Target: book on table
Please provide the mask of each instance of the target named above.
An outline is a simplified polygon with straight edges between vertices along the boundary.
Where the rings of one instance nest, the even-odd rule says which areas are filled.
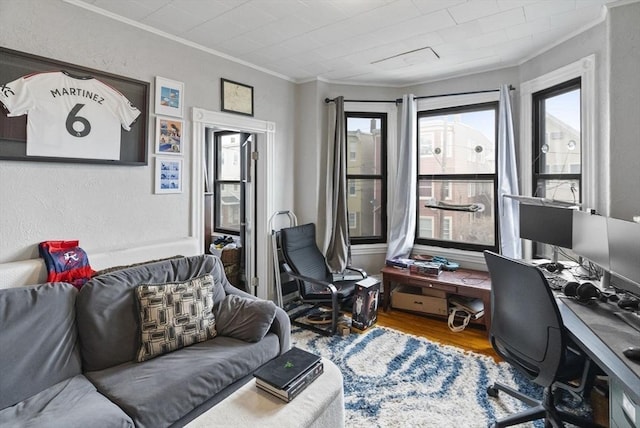
[[[267,363],[254,372],[256,379],[256,384],[259,388],[271,393],[286,401],[290,401],[309,385],[314,380],[323,372],[323,365],[320,356],[308,352],[294,346],[292,349]]]
[[[290,384],[282,389],[277,388],[257,378],[256,381],[256,386],[261,389],[281,399],[286,402],[290,402],[304,390],[318,377],[323,373],[324,368],[322,360],[317,362],[317,363]]]

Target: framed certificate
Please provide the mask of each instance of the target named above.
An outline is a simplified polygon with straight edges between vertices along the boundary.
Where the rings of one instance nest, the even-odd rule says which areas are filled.
[[[222,78],[221,81],[221,110],[223,111],[252,116],[254,115],[253,94],[253,87],[243,84]]]

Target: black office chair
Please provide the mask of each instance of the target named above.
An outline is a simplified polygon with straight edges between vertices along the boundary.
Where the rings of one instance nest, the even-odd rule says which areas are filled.
[[[581,378],[581,382],[586,382],[589,369],[587,356],[579,354],[569,346],[569,342],[557,304],[543,273],[534,266],[487,251],[484,254],[492,281],[491,292],[491,307],[492,323],[490,333],[491,343],[498,355],[522,373],[533,382],[543,387],[544,391],[542,400],[536,400],[498,382],[487,388],[487,393],[496,398],[500,390],[533,407],[519,413],[494,422],[493,427],[504,427],[544,418],[546,427],[563,427],[563,421],[582,427],[598,427],[598,425],[588,420],[555,407],[554,391],[561,384]]]
[[[294,314],[293,322],[304,327],[326,334],[332,335],[336,333],[341,306],[350,306],[356,282],[366,277],[366,273],[361,269],[347,267],[348,270],[357,272],[360,278],[356,280],[334,281],[333,276],[327,266],[325,258],[316,245],[315,225],[310,223],[302,225],[281,229],[279,235],[281,251],[286,264],[284,268],[288,270],[288,275],[296,279],[298,284],[298,289],[302,302],[312,305],[308,310]],[[305,324],[298,323],[294,321],[317,307],[331,305],[331,326],[329,331]]]

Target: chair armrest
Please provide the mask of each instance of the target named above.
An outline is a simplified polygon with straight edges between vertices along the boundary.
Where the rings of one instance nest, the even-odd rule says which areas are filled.
[[[302,275],[300,275],[292,271],[288,271],[287,273],[290,277],[306,282],[326,287],[331,294],[337,294],[337,289],[335,285],[331,283]]]
[[[347,270],[357,272],[361,275],[363,279],[367,277],[367,273],[363,269],[350,266],[348,266],[344,269]]]

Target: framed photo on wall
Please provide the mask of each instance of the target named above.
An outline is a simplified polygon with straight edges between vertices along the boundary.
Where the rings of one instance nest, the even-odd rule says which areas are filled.
[[[247,85],[222,78],[221,81],[221,110],[223,111],[252,116],[254,115],[253,92],[253,87]]]
[[[155,162],[155,194],[182,193],[183,159],[171,158],[156,157]]]
[[[178,155],[182,155],[184,151],[184,120],[158,116],[156,118],[156,139],[155,150],[156,154]]]
[[[184,91],[184,83],[157,76],[155,80],[155,113],[157,114],[178,117],[183,117]]]

